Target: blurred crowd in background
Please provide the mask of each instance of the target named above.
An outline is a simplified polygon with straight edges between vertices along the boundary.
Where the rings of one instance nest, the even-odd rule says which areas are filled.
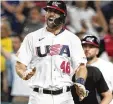
[[[12,103],[19,102],[27,102],[28,100],[28,95],[30,94],[30,90],[31,90],[27,85],[27,83],[22,80],[16,75],[15,68],[15,55],[19,48],[24,38],[28,33],[32,32],[41,28],[45,25],[45,12],[42,8],[46,6],[47,1],[1,1],[1,57],[1,87],[1,101],[4,102],[14,102]],[[67,16],[65,26],[65,28],[69,30],[79,37],[81,39],[84,35],[89,34],[94,35],[98,37],[100,41],[100,51],[98,55],[98,57],[100,57],[106,60],[107,61],[111,61],[113,64],[113,1],[65,1],[67,5]]]

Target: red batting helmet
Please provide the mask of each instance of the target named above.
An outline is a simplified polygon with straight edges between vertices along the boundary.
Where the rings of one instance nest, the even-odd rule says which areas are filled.
[[[81,41],[83,46],[83,44],[90,44],[96,47],[99,47],[99,41],[97,37],[93,35],[89,35],[85,36]]]
[[[66,4],[62,1],[50,1],[46,4],[48,5],[43,9],[47,11],[48,8],[53,9],[55,9],[59,11],[64,14],[65,17],[67,15],[67,11]]]

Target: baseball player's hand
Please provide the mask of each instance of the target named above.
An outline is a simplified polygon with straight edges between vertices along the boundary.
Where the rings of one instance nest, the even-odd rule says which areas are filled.
[[[22,79],[24,80],[28,80],[35,74],[36,70],[35,66],[33,69],[27,70],[24,74]]]
[[[79,83],[75,83],[74,85],[75,85],[77,95],[79,96],[80,101],[81,101],[86,97],[88,96],[89,91],[85,89],[85,86]]]

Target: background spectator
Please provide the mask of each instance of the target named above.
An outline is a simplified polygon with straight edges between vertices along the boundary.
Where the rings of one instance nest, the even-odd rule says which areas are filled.
[[[97,35],[100,40],[101,38],[100,51],[98,57],[104,57],[105,60],[113,62],[113,57],[112,53],[113,48],[112,46],[113,38],[112,34],[113,34],[112,30],[113,30],[112,20],[113,14],[113,1],[65,1],[67,3],[68,9],[65,27],[69,30],[73,32],[77,35],[82,39],[82,38],[86,33],[91,32],[91,34],[93,34]],[[45,12],[42,7],[45,7],[47,1],[22,1],[18,0],[16,1],[1,1],[1,45],[3,49],[9,53],[14,52],[13,48],[12,48],[14,44],[12,44],[13,39],[18,39],[9,37],[13,35],[17,36],[17,35],[23,38],[30,32],[35,31],[35,30],[40,28],[45,24],[45,20],[44,16]],[[12,64],[11,63],[11,59],[4,58],[4,57],[5,56],[1,55],[1,81],[2,86],[1,87],[2,91],[1,96],[5,99],[1,99],[3,103],[3,101],[11,101],[10,97],[11,93],[12,79],[11,68]],[[9,98],[10,100],[7,99]]]
[[[7,78],[10,79],[11,79],[12,83],[10,84],[12,84],[11,86],[10,93],[8,93],[14,97],[12,99],[10,96],[10,101],[14,103],[12,104],[17,104],[17,102],[22,104],[22,103],[26,104],[25,103],[27,104],[28,100],[28,96],[29,96],[31,90],[28,86],[28,83],[20,78],[17,74],[15,68],[16,58],[16,54],[21,44],[21,39],[20,37],[15,35],[15,36],[12,37],[13,48],[13,52],[11,53],[8,52],[1,47],[1,51],[3,56],[8,60],[10,60],[10,63],[11,67],[6,69],[8,70],[7,71],[10,76],[12,76],[12,78]]]
[[[107,3],[101,7],[102,9],[102,11],[107,22],[108,23],[109,23],[109,19],[113,16],[113,1],[109,1],[111,2]]]
[[[109,57],[109,59],[112,63],[113,61],[113,45],[112,47],[113,41],[113,17],[111,17],[109,21],[109,26],[108,24],[109,29],[108,33],[104,35],[104,38],[103,36],[100,42],[100,51],[99,55],[103,53],[104,52],[106,52]]]
[[[24,2],[23,1],[19,2],[21,1],[2,1],[1,3],[2,5],[1,6],[4,13],[7,17],[11,25],[11,27],[13,31],[14,32],[20,34],[22,31],[23,24],[25,19],[25,17],[22,13],[24,8]]]
[[[35,6],[36,7],[32,7],[29,12],[28,18],[25,23],[23,30],[22,35],[25,36],[29,33],[41,28],[43,25],[42,21],[41,20],[41,9],[40,8]]]
[[[1,46],[8,52],[12,52],[13,51],[12,46],[12,41],[10,37],[10,36],[12,33],[9,22],[5,20],[2,20],[1,23]],[[6,73],[7,69],[6,60],[4,56],[1,54],[0,59],[1,57],[1,88],[2,86],[1,90],[3,94],[9,94],[10,93],[8,89],[8,87],[11,85],[8,83],[7,82],[8,79],[6,74],[7,72]]]
[[[101,11],[100,4],[100,2],[99,1],[95,1],[91,3],[94,5],[91,5],[90,1],[75,1],[73,6],[69,6],[68,12],[70,23],[67,27],[69,30],[76,33],[81,32],[93,33],[94,35],[99,36],[98,32],[97,34],[97,29],[101,27],[106,33],[107,29],[107,25],[105,24],[107,24]]]

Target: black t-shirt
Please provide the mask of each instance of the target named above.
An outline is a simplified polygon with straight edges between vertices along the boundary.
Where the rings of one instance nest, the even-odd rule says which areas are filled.
[[[96,89],[99,94],[100,94],[100,93],[108,91],[109,89],[105,81],[105,79],[104,79],[102,74],[98,68],[91,66],[87,66],[88,74],[85,85],[86,89],[89,90],[88,98],[87,96],[84,100],[80,102],[79,99],[78,95],[76,94],[76,90],[74,86],[73,86],[71,91],[72,93],[72,94],[75,104],[99,104],[96,96]],[[73,76],[72,80],[75,82],[75,76]]]

